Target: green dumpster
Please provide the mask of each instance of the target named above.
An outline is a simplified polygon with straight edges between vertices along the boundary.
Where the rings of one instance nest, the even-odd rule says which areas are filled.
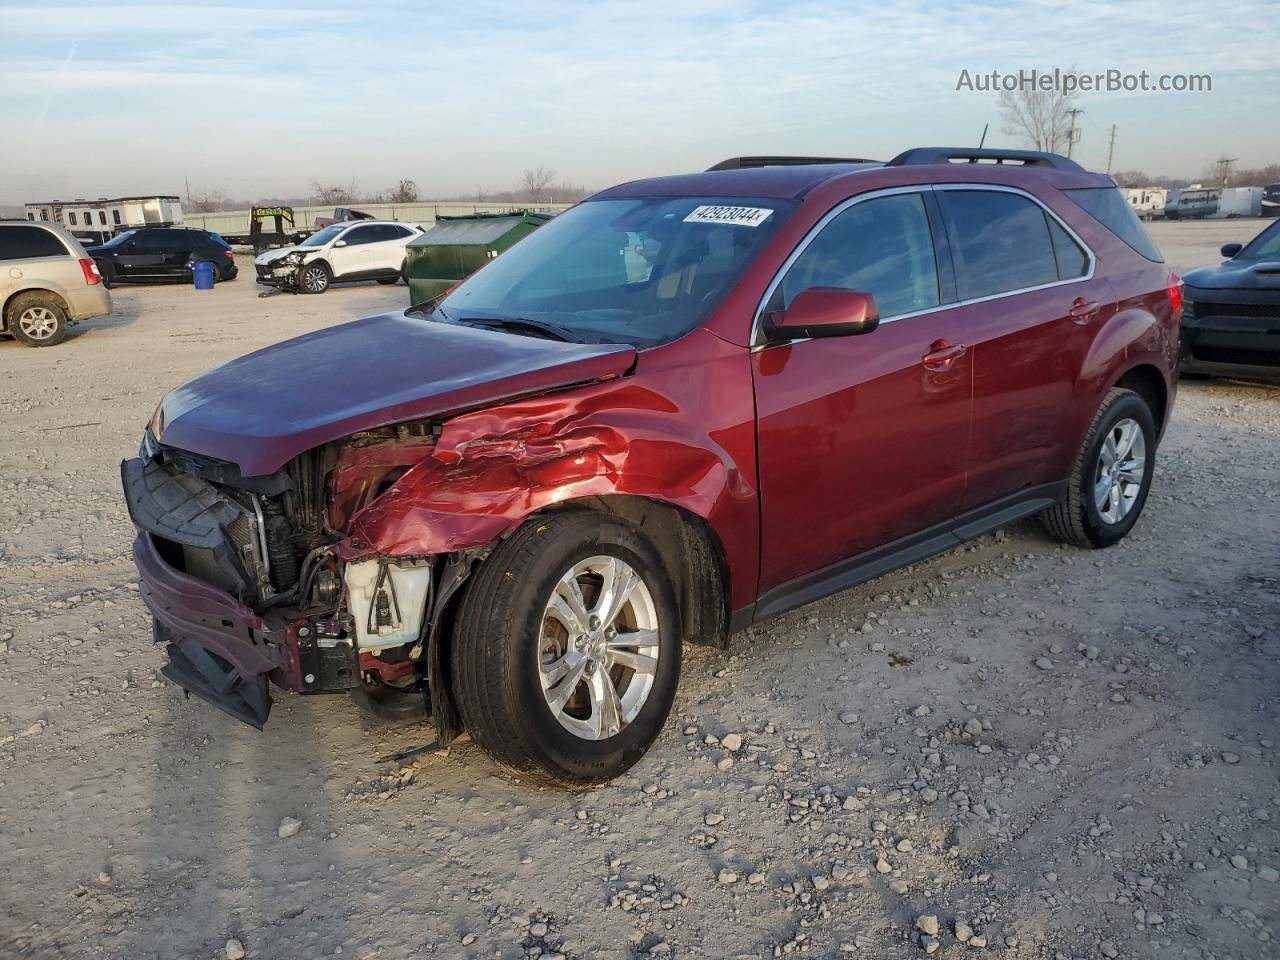
[[[435,225],[407,245],[405,270],[410,292],[410,304],[420,304],[439,295],[506,250],[520,239],[547,222],[553,214],[528,211],[518,211],[507,214],[478,214],[467,216],[439,217]]]

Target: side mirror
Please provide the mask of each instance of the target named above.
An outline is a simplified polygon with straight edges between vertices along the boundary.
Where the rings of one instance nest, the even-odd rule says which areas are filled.
[[[344,247],[347,245],[347,241],[340,239],[334,242],[334,247]]]
[[[879,312],[874,297],[869,293],[838,287],[815,287],[805,290],[796,296],[788,308],[774,312],[766,317],[766,331],[771,339],[781,341],[805,338],[845,336],[864,334],[875,330],[879,322]]]
[[[1243,244],[1239,243],[1226,243],[1220,248],[1220,252],[1223,257],[1229,259],[1235,257],[1243,248]]]

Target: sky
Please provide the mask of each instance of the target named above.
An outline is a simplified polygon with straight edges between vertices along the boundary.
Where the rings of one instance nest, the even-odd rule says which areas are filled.
[[[959,75],[1024,69],[1211,74],[1212,93],[1084,94],[1076,160],[1105,170],[1109,127],[1117,128],[1113,169],[1196,177],[1224,153],[1248,168],[1280,161],[1280,26],[1271,0],[1238,0],[1225,16],[1186,0],[970,2],[833,3],[826,0],[663,0],[425,2],[207,3],[20,3],[0,0],[1,203],[98,196],[216,190],[239,199],[306,196],[311,181],[348,183],[373,193],[411,177],[423,196],[442,197],[513,188],[526,167],[551,167],[564,182],[600,187],[633,178],[702,169],[728,156],[769,153],[887,158],[912,145],[974,145],[989,122],[988,146],[1022,145],[1003,131],[994,93],[956,90]]]

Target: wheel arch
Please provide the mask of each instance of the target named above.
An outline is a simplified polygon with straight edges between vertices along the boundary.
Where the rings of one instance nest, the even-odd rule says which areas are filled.
[[[1140,363],[1127,370],[1117,378],[1113,386],[1132,390],[1144,399],[1150,408],[1159,434],[1163,436],[1169,413],[1169,389],[1164,375],[1155,365],[1148,363]]]
[[[69,322],[72,320],[73,314],[69,302],[63,292],[59,289],[49,285],[31,285],[16,291],[7,297],[0,309],[0,329],[8,330],[8,320],[11,307],[18,298],[31,293],[38,293],[51,296],[58,301]]]

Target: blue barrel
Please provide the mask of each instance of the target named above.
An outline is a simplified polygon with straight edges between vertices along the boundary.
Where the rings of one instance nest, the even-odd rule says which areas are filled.
[[[205,290],[214,288],[215,281],[213,264],[207,261],[202,261],[194,264],[193,269],[194,285],[196,289]]]

